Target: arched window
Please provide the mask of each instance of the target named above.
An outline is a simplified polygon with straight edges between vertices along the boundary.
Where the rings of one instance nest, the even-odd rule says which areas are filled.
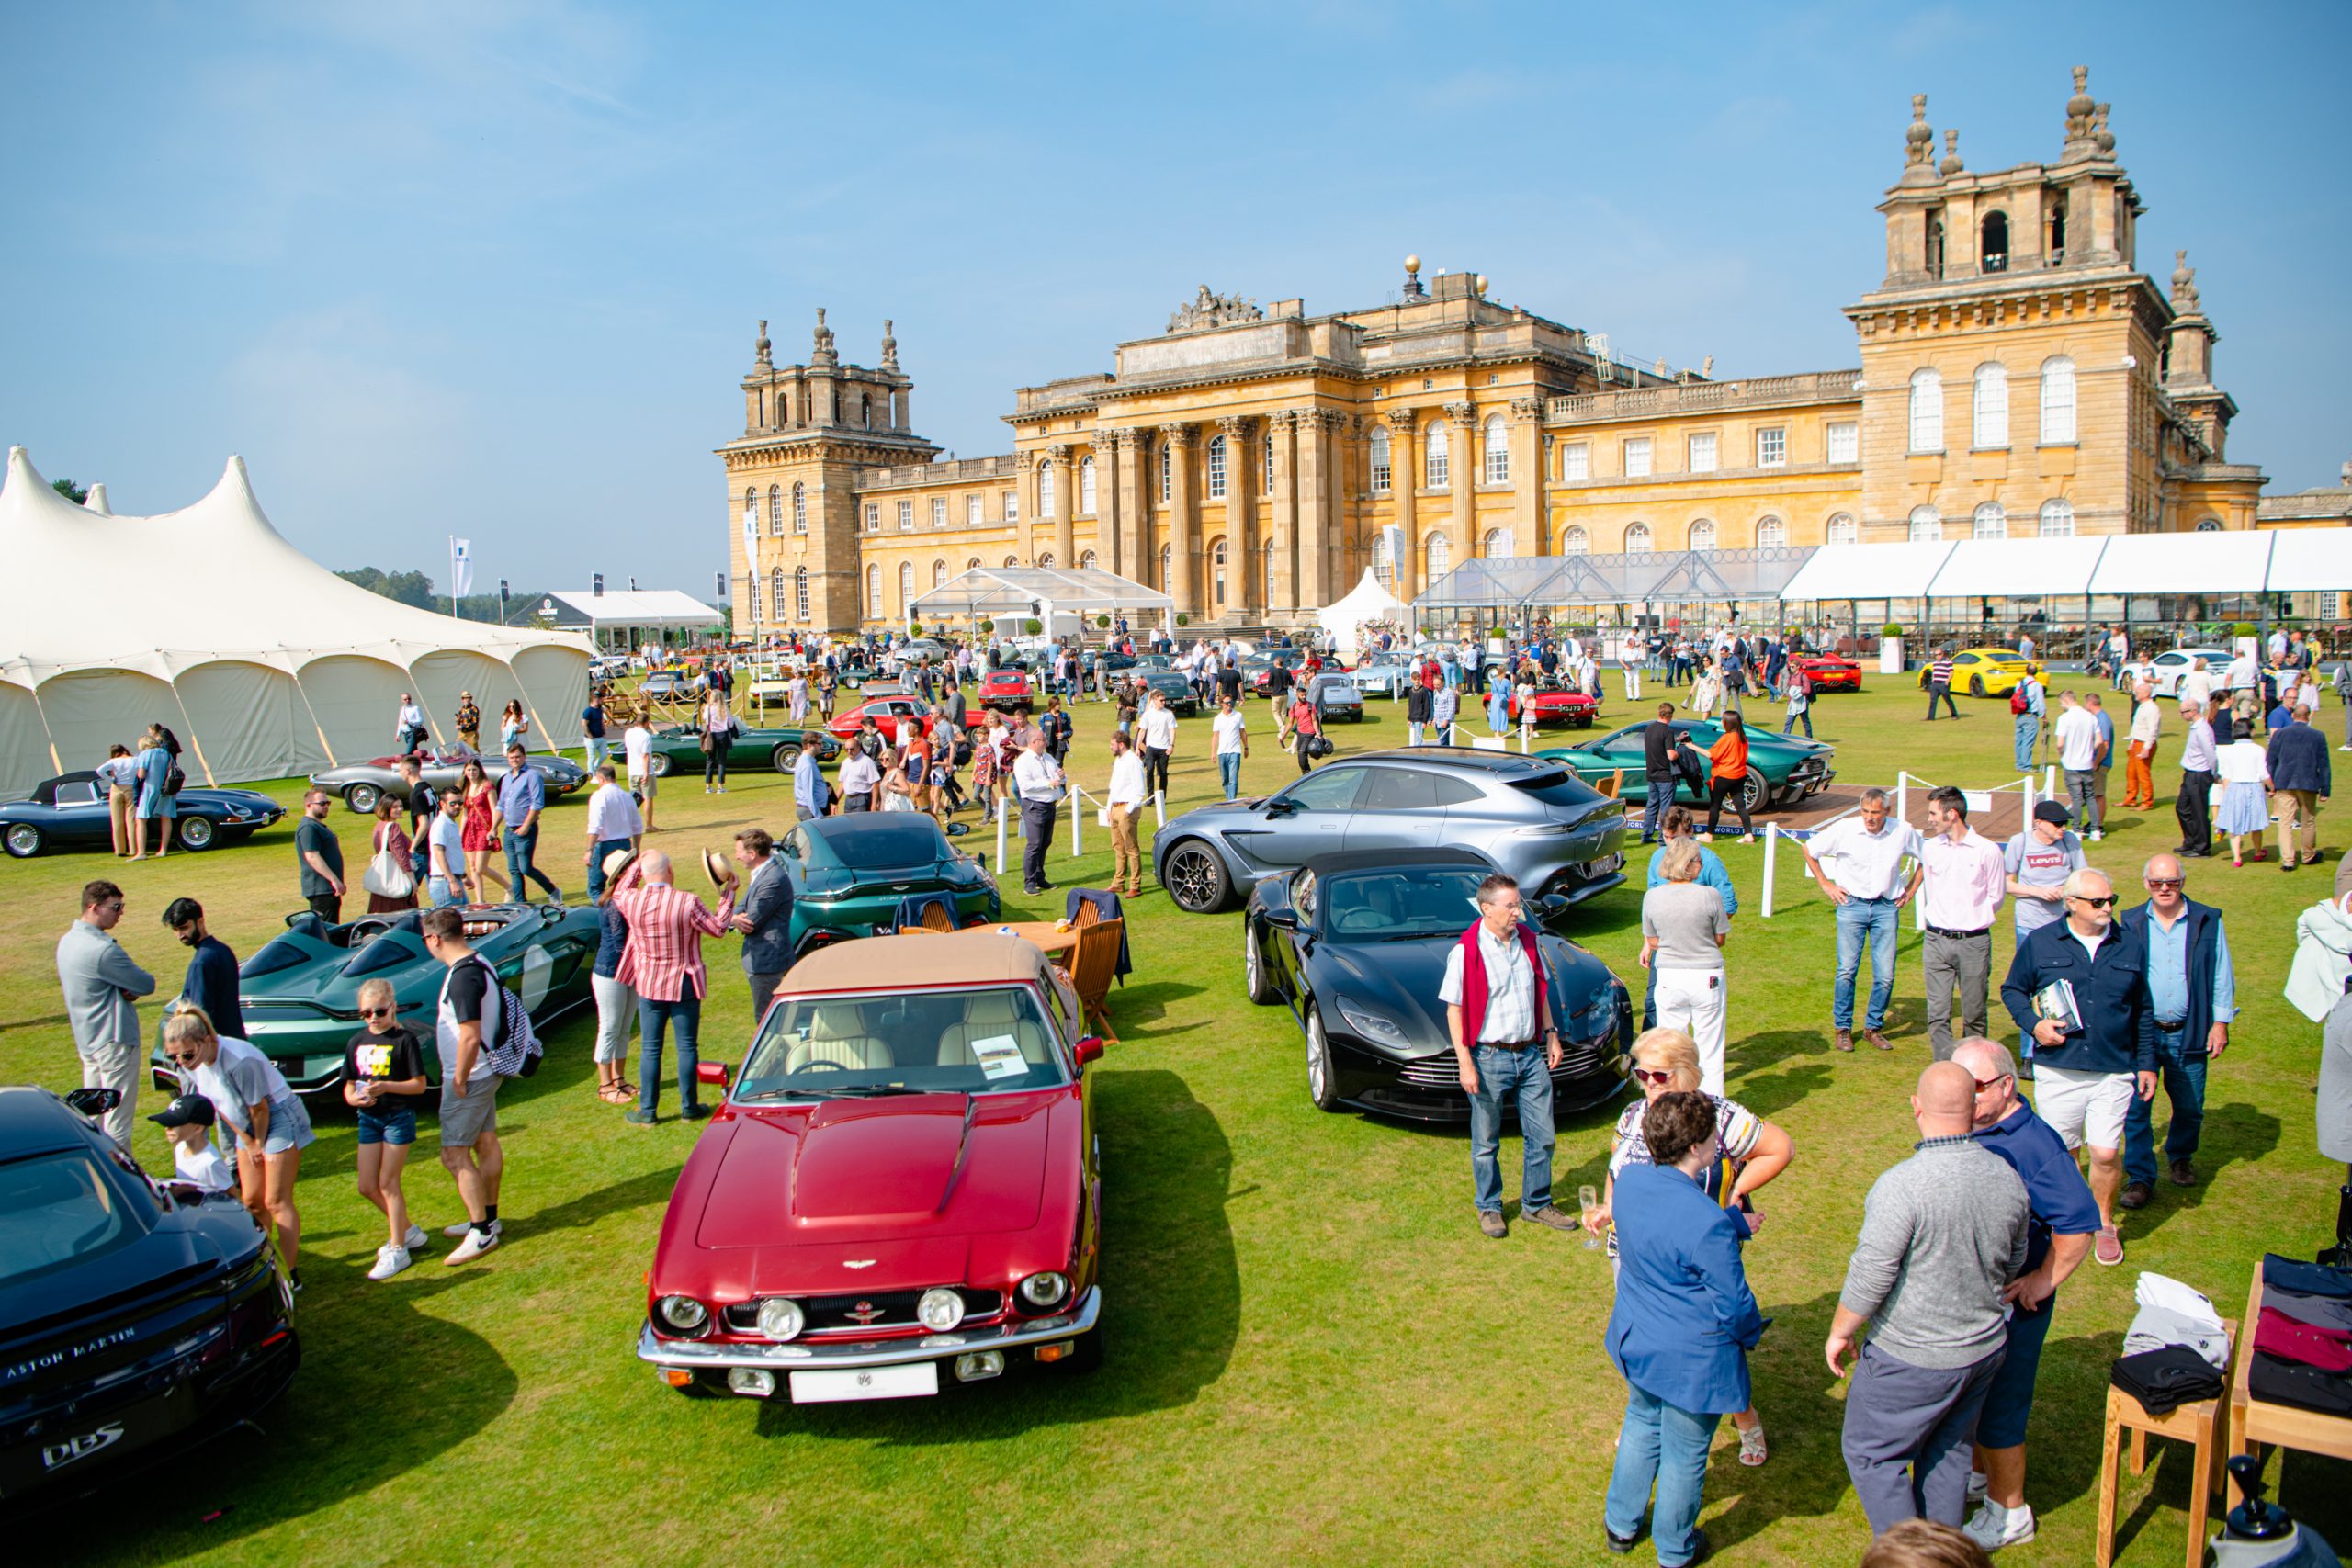
[[[1210,551],[1211,581],[1210,603],[1214,605],[1223,605],[1227,597],[1227,575],[1228,554],[1227,540],[1222,536],[1213,542]]]
[[[1909,389],[1909,450],[1915,452],[1939,452],[1943,446],[1941,374],[1931,368],[1921,368],[1911,376]]]
[[[809,617],[809,594],[808,571],[805,566],[795,570],[795,608],[797,619],[805,623]]]
[[[1483,482],[1492,485],[1510,483],[1510,457],[1506,423],[1501,414],[1492,414],[1485,422],[1483,436]]]
[[[877,619],[881,613],[881,575],[878,564],[868,565],[866,576],[867,615]]]
[[[2224,525],[2220,518],[2212,516],[2208,516],[2199,520],[2195,525],[2195,531],[2199,533],[2222,531]]]
[[[1004,569],[1012,569],[1017,567],[1019,563],[1017,556],[1007,556],[1002,564]]]
[[[915,570],[911,562],[901,562],[899,572],[899,590],[900,600],[899,607],[902,615],[910,612],[916,589]]]
[[[2008,446],[2008,404],[2006,369],[1999,363],[1987,363],[1977,367],[1973,378],[1972,446],[1976,448],[2003,448]]]
[[[1442,532],[1433,531],[1425,537],[1423,584],[1433,583],[1450,570],[1451,558],[1450,538]]]
[[[860,403],[860,422],[862,426],[870,428],[872,422],[872,400],[870,395],[861,395]]]
[[[1832,545],[1851,545],[1859,542],[1859,525],[1857,520],[1849,514],[1840,513],[1832,515],[1827,521],[1825,532],[1826,543]]]
[[[1049,460],[1039,462],[1037,472],[1038,476],[1039,514],[1041,518],[1051,519],[1057,516],[1056,477],[1053,465]]]
[[[1371,486],[1374,493],[1389,493],[1392,489],[1392,446],[1390,434],[1385,426],[1374,426],[1370,444]]]
[[[1097,510],[1096,465],[1094,457],[1089,456],[1081,460],[1080,469],[1079,515],[1092,515]]]
[[[2039,510],[2038,533],[2041,537],[2072,537],[2075,533],[2074,510],[2070,502],[2064,499],[2053,499],[2044,502]]]
[[[979,558],[971,558],[967,564],[966,570],[977,570],[982,566]]]
[[[2004,212],[1995,210],[1984,217],[1980,227],[1980,263],[1982,270],[1988,274],[2005,272],[2008,265],[2009,248],[2008,221]]]
[[[1484,536],[1481,545],[1481,554],[1488,558],[1509,558],[1512,553],[1513,540],[1509,529],[1490,529]]]
[[[748,527],[756,527],[758,517],[758,498],[756,489],[747,488],[744,498],[744,505],[746,515],[746,524]]]
[[[2008,536],[2005,510],[1998,502],[1988,502],[1977,505],[1972,515],[1972,537],[1975,539],[2005,539]]]
[[[1769,515],[1758,521],[1757,529],[1757,547],[1763,549],[1776,549],[1785,547],[1788,542],[1787,527],[1782,519]]]
[[[1432,423],[1428,430],[1425,452],[1425,468],[1424,487],[1432,490],[1448,489],[1449,456],[1447,427],[1442,423]]]
[[[1087,550],[1080,556],[1080,566],[1082,570],[1093,570],[1097,567],[1098,559],[1097,552],[1091,550]]]
[[[1395,580],[1395,563],[1388,530],[1381,529],[1373,534],[1372,566],[1375,580],[1384,590],[1393,590]]]
[[[805,484],[795,482],[792,492],[792,515],[793,532],[797,535],[804,535],[808,532],[806,492]]]
[[[2041,369],[2040,403],[2040,439],[2042,444],[2073,444],[2076,439],[2075,367],[2071,358],[2062,355],[2045,359]]]
[[[1648,553],[1654,548],[1652,532],[1645,523],[1635,522],[1627,527],[1624,537],[1623,547],[1625,553]]]
[[[1564,534],[1562,541],[1562,554],[1584,554],[1589,552],[1589,538],[1587,530],[1581,525],[1571,525]]]
[[[781,499],[781,486],[772,484],[769,491],[769,510],[770,532],[772,536],[781,536],[783,532],[783,512]],[[796,495],[799,487],[796,486]]]
[[[1158,472],[1158,501],[1164,505],[1170,502],[1172,479],[1172,456],[1174,442],[1164,437],[1159,444]]]
[[[932,574],[932,587],[936,588],[943,586],[947,580],[948,570],[947,564],[944,558],[934,560]]]
[[[1696,552],[1713,551],[1717,546],[1717,529],[1712,520],[1702,518],[1695,521],[1689,526],[1688,549]]]
[[[1227,446],[1225,438],[1221,435],[1211,438],[1206,446],[1206,493],[1209,500],[1223,500],[1227,494]]]
[[[1939,513],[1934,506],[1923,505],[1913,509],[1909,515],[1909,539],[1913,542],[1939,542],[1941,538],[1941,522]]]
[[[1037,558],[1036,564],[1039,568],[1049,570],[1055,568],[1057,563],[1053,553],[1049,551],[1043,554]]]
[[[1171,580],[1170,575],[1172,557],[1172,547],[1163,546],[1159,557],[1159,566],[1160,590],[1164,592],[1169,592]]]
[[[779,567],[772,570],[769,601],[771,617],[776,620],[783,619],[786,604],[783,570]]]

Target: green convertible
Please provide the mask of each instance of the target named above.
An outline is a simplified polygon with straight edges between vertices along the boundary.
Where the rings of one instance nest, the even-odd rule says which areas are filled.
[[[1834,777],[1832,747],[1825,742],[1750,728],[1747,806],[1751,814],[1771,807],[1785,807],[1826,789]],[[1623,770],[1617,797],[1632,804],[1645,804],[1647,789],[1644,735],[1648,720],[1576,745],[1539,750],[1535,754],[1567,764],[1585,783],[1597,785]],[[1723,731],[1714,721],[1677,717],[1672,722],[1702,757]],[[1677,792],[1679,798],[1703,806],[1706,796],[1703,784],[1694,788],[1687,774]]]
[[[772,769],[779,773],[789,773],[799,755],[804,729],[793,727],[745,727],[739,722],[728,750],[727,765],[731,770]],[[699,772],[703,765],[700,730],[692,725],[665,725],[653,730],[651,759],[654,774]],[[810,728],[820,738],[819,757],[829,763],[838,756],[842,746],[820,726]]]

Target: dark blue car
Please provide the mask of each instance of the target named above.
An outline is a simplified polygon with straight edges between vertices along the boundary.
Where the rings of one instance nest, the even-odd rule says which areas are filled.
[[[28,800],[0,806],[0,843],[13,858],[29,858],[51,849],[89,850],[111,848],[111,828],[107,791],[94,772],[61,774],[37,785]],[[286,811],[276,800],[257,791],[235,788],[187,788],[173,797],[175,845],[189,851],[206,851],[221,842],[235,842],[279,820]]]

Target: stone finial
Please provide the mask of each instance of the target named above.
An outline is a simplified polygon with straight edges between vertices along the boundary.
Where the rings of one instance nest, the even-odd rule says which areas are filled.
[[[2062,152],[2061,162],[2074,162],[2091,156],[2097,149],[2092,137],[2093,120],[2098,106],[2086,92],[2087,66],[2077,66],[2073,69],[2074,91],[2065,107],[2065,139]]]
[[[2111,105],[2103,101],[2096,106],[2093,126],[2093,140],[2101,157],[2112,156],[2116,144],[2116,138],[2109,128],[2109,119]]]
[[[2195,283],[2195,269],[2186,263],[2186,249],[2176,250],[2176,267],[2171,276],[2171,302],[2177,314],[2184,315],[2197,313],[2199,309],[2199,293]]]
[[[837,362],[834,333],[826,323],[826,310],[822,306],[816,309],[816,323],[813,333],[812,361],[820,364],[832,364]]]
[[[1905,133],[1907,146],[1906,160],[1911,164],[1926,164],[1930,158],[1934,134],[1926,118],[1927,94],[1914,94],[1912,99],[1914,118]]]
[[[768,322],[764,318],[759,321],[755,341],[755,361],[758,366],[764,368],[772,367],[772,344],[768,333]]]
[[[882,351],[881,367],[887,370],[896,371],[899,368],[897,340],[893,334],[895,322],[886,318],[881,347]]]
[[[1963,164],[1957,151],[1958,132],[1956,129],[1947,129],[1944,133],[1945,154],[1939,166],[1939,175],[1947,178],[1959,175],[1963,171]]]

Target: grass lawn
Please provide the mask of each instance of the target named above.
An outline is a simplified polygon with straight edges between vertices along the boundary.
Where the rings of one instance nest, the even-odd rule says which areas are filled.
[[[507,1244],[474,1266],[446,1269],[435,1255],[389,1284],[367,1281],[382,1222],[354,1192],[350,1114],[323,1108],[302,1176],[305,1366],[260,1437],[118,1492],[128,1519],[84,1508],[26,1542],[25,1562],[755,1562],[932,1563],[965,1562],[1603,1562],[1600,1507],[1624,1393],[1599,1345],[1611,1294],[1601,1254],[1531,1225],[1492,1243],[1474,1224],[1466,1136],[1316,1111],[1306,1097],[1302,1042],[1288,1016],[1242,997],[1238,913],[1187,918],[1156,892],[1130,909],[1137,975],[1112,998],[1121,1039],[1092,1071],[1106,1179],[1107,1365],[1086,1378],[1038,1366],[931,1401],[818,1406],[678,1398],[633,1357],[644,1265],[694,1126],[628,1127],[594,1095],[588,1012],[556,1025],[545,1070],[504,1091]],[[1702,1522],[1729,1563],[1850,1563],[1868,1538],[1838,1456],[1839,1393],[1820,1352],[1868,1182],[1910,1148],[1907,1094],[1928,1055],[1915,937],[1906,925],[1888,1055],[1829,1049],[1834,940],[1828,907],[1781,848],[1780,915],[1758,919],[1762,850],[1721,844],[1745,905],[1731,942],[1730,1092],[1793,1134],[1796,1163],[1759,1201],[1770,1220],[1747,1261],[1771,1327],[1752,1364],[1772,1458],[1746,1471],[1723,1424]],[[2229,914],[2244,1013],[2212,1079],[2199,1184],[2126,1218],[2127,1266],[2085,1269],[2065,1290],[2041,1376],[2027,1495],[2041,1516],[2040,1540],[2007,1555],[2027,1563],[2090,1562],[2103,1391],[2143,1267],[2187,1280],[2235,1316],[2264,1250],[2307,1254],[2330,1235],[2339,1179],[2312,1147],[2317,1032],[2280,998],[2298,909],[2328,893],[2336,832],[2324,871],[2192,862],[2190,892]],[[60,854],[0,869],[0,1079],[78,1082],[51,956],[85,877],[111,874],[129,889],[124,942],[173,992],[185,957],[158,916],[173,896],[197,896],[232,947],[250,954],[297,905],[291,818],[245,847],[129,866],[101,854]],[[1963,719],[1923,729],[1911,683],[1870,677],[1868,692],[1816,704],[1843,784],[1890,780],[1898,766],[1935,780],[1991,785],[2011,775],[2007,704],[1963,701]],[[676,852],[791,818],[786,781],[753,773],[716,798],[670,780],[656,841]],[[2123,1481],[2128,1562],[2181,1560],[2188,1452],[2163,1444],[2148,1477]],[[1627,886],[1571,915],[1566,929],[1624,976],[1637,975],[1638,890]],[[730,943],[715,948],[704,1055],[736,1058],[750,1023],[743,979]],[[2120,819],[2094,857],[2137,903],[2140,860],[2177,841],[2169,809]],[[2337,1540],[2352,1535],[2352,1508],[2324,1461],[2288,1459],[2284,1501]],[[1562,1124],[1554,1178],[1566,1201],[1605,1172],[1610,1111]],[[431,1228],[462,1213],[425,1137],[407,1178],[413,1210]],[[1182,727],[1172,788],[1180,807],[1216,793],[1204,720]],[[576,893],[582,807],[550,813],[543,863]],[[1401,742],[1401,707],[1373,701],[1364,725],[1335,728],[1341,752]],[[1054,859],[1062,886],[1106,881],[1109,842],[1089,822],[1086,860]],[[1246,785],[1269,790],[1295,773],[1261,733]],[[333,818],[356,882],[368,824],[338,807]],[[1080,755],[1098,759],[1109,709],[1079,705]],[[1024,901],[1011,888],[1008,914],[1057,917],[1060,897]],[[140,1157],[168,1170],[161,1134],[141,1121]],[[2177,737],[2166,734],[2158,783],[2168,800]]]

